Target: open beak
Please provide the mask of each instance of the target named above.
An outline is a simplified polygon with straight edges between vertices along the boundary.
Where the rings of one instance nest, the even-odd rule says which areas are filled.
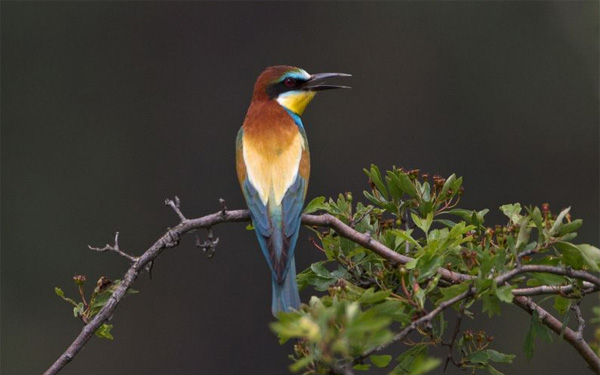
[[[311,91],[319,91],[333,89],[347,89],[352,88],[348,86],[334,85],[327,85],[323,84],[326,79],[337,77],[350,77],[352,74],[338,73],[318,73],[311,75],[310,79],[303,85],[302,90]]]

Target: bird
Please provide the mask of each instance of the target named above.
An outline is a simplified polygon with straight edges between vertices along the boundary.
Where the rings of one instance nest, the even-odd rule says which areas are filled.
[[[352,76],[344,73],[326,73],[310,74],[300,68],[284,65],[267,67],[257,78],[248,110],[236,138],[236,168],[239,181],[260,247],[271,271],[272,283],[272,313],[276,318],[279,312],[287,312],[299,309],[300,301],[296,280],[294,252],[300,228],[302,211],[308,185],[310,170],[310,157],[307,137],[301,117],[306,107],[319,91],[350,88],[346,86],[324,84],[324,79]]]

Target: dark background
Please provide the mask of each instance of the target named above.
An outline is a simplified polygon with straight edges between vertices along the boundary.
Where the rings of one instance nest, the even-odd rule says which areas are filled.
[[[234,140],[248,105],[254,80],[265,66],[290,63],[312,72],[334,71],[352,73],[352,90],[319,94],[303,117],[312,152],[312,173],[308,198],[351,190],[357,198],[367,185],[362,169],[373,162],[384,168],[396,165],[447,175],[455,172],[465,178],[464,208],[492,208],[488,223],[505,222],[496,210],[500,204],[518,201],[525,205],[549,202],[555,211],[572,204],[573,216],[585,219],[579,241],[598,245],[599,172],[598,87],[598,2],[301,3],[37,2],[1,2],[2,48],[2,257],[1,268],[2,322],[2,374],[40,374],[57,358],[82,328],[69,306],[53,294],[56,285],[75,297],[71,276],[85,273],[92,284],[101,274],[113,279],[121,277],[128,264],[115,254],[97,254],[86,249],[86,244],[105,245],[120,230],[122,248],[138,255],[178,219],[163,203],[165,198],[180,195],[184,213],[192,218],[219,210],[218,197],[226,198],[229,208],[243,208],[234,168]],[[240,224],[226,224],[215,228],[221,240],[215,258],[209,261],[193,244],[193,236],[186,236],[179,247],[165,252],[155,265],[152,281],[144,274],[134,287],[142,292],[123,301],[113,318],[115,341],[93,339],[62,373],[67,374],[285,374],[290,346],[281,347],[269,329],[271,289],[269,272],[253,235]],[[538,343],[535,358],[527,364],[521,351],[529,316],[506,304],[504,314],[489,321],[482,315],[471,327],[484,327],[497,337],[496,349],[518,355],[513,367],[502,367],[508,374],[586,374],[585,364],[571,347],[557,339],[553,345]],[[302,232],[296,253],[299,270],[321,257]]]

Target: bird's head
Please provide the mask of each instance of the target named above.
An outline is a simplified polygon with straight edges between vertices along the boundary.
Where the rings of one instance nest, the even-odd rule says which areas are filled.
[[[273,66],[266,69],[261,73],[256,82],[254,88],[253,100],[275,100],[282,106],[288,110],[298,115],[302,115],[306,107],[314,97],[318,91],[343,88],[351,88],[347,86],[329,85],[323,84],[325,79],[336,77],[347,77],[352,75],[341,73],[325,73],[309,74],[304,70],[296,67],[288,66]]]

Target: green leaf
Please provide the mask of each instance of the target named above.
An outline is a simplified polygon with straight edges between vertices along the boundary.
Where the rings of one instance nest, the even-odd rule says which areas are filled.
[[[82,316],[85,310],[83,302],[79,302],[74,308],[73,311],[74,317]]]
[[[420,244],[411,236],[411,230],[407,231],[401,230],[393,230],[392,233],[393,233],[398,237],[402,238],[404,240],[409,242],[414,245],[419,249],[421,249],[422,248]]]
[[[417,192],[415,187],[413,183],[408,176],[404,173],[400,172],[398,177],[399,181],[399,184],[402,190],[406,192],[411,198],[415,198],[417,196]]]
[[[526,335],[524,343],[524,353],[527,360],[529,360],[532,358],[535,346],[534,341],[535,337],[534,335],[533,324],[531,324]]]
[[[557,234],[562,225],[562,222],[564,218],[569,212],[571,208],[572,207],[568,207],[560,212],[560,213],[557,217],[553,225],[549,231],[549,234],[552,235]]]
[[[488,360],[489,360],[489,356],[486,350],[482,350],[482,351],[473,352],[471,353],[467,356],[467,360],[472,363],[483,364],[487,364]]]
[[[466,291],[468,287],[469,287],[470,281],[469,284],[465,283],[453,285],[448,287],[442,288],[439,289],[443,296],[439,301],[439,302],[443,302],[451,299]]]
[[[454,174],[453,174],[447,178],[443,186],[442,190],[439,195],[441,197],[440,198],[444,199],[446,196],[450,188],[453,184],[456,179],[456,175]],[[454,191],[455,193],[457,192],[455,191]]]
[[[438,222],[450,228],[454,227],[456,224],[456,223],[450,220],[444,219],[436,219],[435,222]]]
[[[356,301],[360,303],[373,304],[383,301],[384,300],[390,295],[391,291],[382,291],[374,292],[374,288],[370,288],[365,291],[365,293]]]
[[[554,246],[559,250],[562,255],[562,259],[565,264],[574,268],[575,269],[581,269],[584,261],[581,252],[577,246],[568,242],[559,241]]]
[[[101,338],[110,339],[108,340],[113,340],[113,337],[110,332],[113,327],[113,325],[104,323],[96,330],[95,335]]]
[[[505,374],[499,371],[492,366],[488,364],[486,367],[486,368],[491,375],[505,375]]]
[[[515,357],[515,355],[511,354],[504,354],[492,349],[487,349],[486,351],[488,355],[490,361],[491,361],[499,363],[512,363],[512,362]]]
[[[510,285],[506,285],[501,287],[496,288],[495,293],[499,300],[506,303],[512,303],[513,297],[512,291],[512,287]]]
[[[500,206],[500,209],[504,214],[506,216],[510,219],[510,221],[516,224],[520,224],[522,217],[520,214],[522,208],[519,202],[514,204],[507,204]]]
[[[499,301],[495,294],[491,294],[487,293],[483,295],[483,312],[487,312],[489,317],[492,317],[494,314],[499,315],[501,311]]]
[[[415,359],[415,360],[412,368],[408,375],[422,375],[427,373],[433,370],[439,366],[442,362],[440,359],[436,358],[420,356]]]
[[[517,250],[520,250],[521,246],[527,243],[529,240],[531,229],[528,225],[530,220],[529,217],[524,217],[521,221],[519,232],[517,237],[517,241],[515,246]]]
[[[427,235],[428,232],[431,225],[433,221],[433,212],[429,212],[426,217],[426,218],[422,219],[417,215],[415,213],[411,213],[411,217],[416,226],[419,228]]]
[[[578,244],[577,247],[581,253],[585,261],[592,271],[600,271],[600,249],[590,245],[586,244]]]
[[[537,310],[534,310],[532,314],[531,323],[527,334],[525,339],[524,348],[525,355],[528,361],[532,358],[535,346],[534,342],[536,337],[541,337],[544,341],[551,342],[552,340],[552,336],[548,328],[542,323]]]
[[[365,171],[371,180],[375,185],[377,189],[383,196],[387,201],[388,197],[388,192],[382,180],[382,177],[379,168],[375,165],[371,165],[370,171],[365,170]]]
[[[561,226],[558,232],[558,236],[561,237],[578,229],[582,224],[584,222],[580,219],[576,219],[569,223],[565,223],[565,224]]]
[[[312,356],[306,356],[296,361],[296,362],[289,366],[290,371],[295,372],[297,372],[302,369],[309,365],[313,360]]]
[[[556,296],[555,298],[554,307],[561,315],[565,315],[565,313],[569,311],[571,304],[571,300],[567,298],[560,296]]]
[[[325,210],[327,209],[327,205],[325,204],[326,198],[322,196],[314,198],[310,203],[309,202],[304,211],[305,214],[309,214],[319,210]]]
[[[64,298],[65,296],[63,290],[61,288],[55,287],[55,290],[54,288],[56,295],[58,295],[60,297]]]
[[[376,366],[380,368],[386,367],[390,362],[393,356],[389,355],[371,355],[370,357],[370,361]]]
[[[366,371],[370,369],[370,365],[368,364],[357,364],[353,366],[354,371],[355,370],[362,371]]]

